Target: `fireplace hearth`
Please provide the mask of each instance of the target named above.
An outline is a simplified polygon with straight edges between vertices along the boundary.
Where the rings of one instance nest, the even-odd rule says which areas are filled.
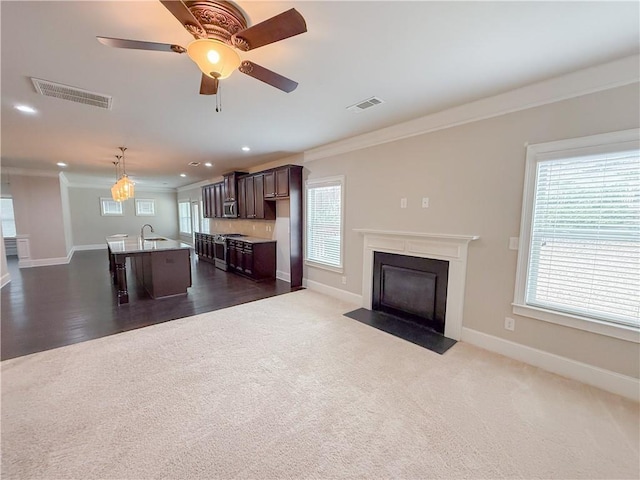
[[[380,252],[375,252],[373,262],[372,310],[360,309],[346,314],[346,316],[441,354],[450,348],[457,341],[444,337],[449,261]]]
[[[362,308],[344,315],[436,351],[432,344],[444,344],[450,346],[461,339],[463,327],[463,313],[468,244],[480,237],[473,235],[447,234],[436,234],[421,232],[391,231],[364,229],[355,229],[363,238]],[[375,309],[374,278],[374,255],[380,252],[420,259],[443,260],[449,265],[446,278],[436,271],[424,276],[428,279],[435,280],[436,287],[421,287],[422,291],[407,295],[404,288],[391,286],[391,301],[385,295],[383,300],[385,311]],[[390,267],[403,268],[403,266],[392,265],[385,269],[384,275],[391,277],[414,278],[421,275],[414,272],[400,272]],[[433,298],[435,303],[430,307],[432,301],[427,301],[417,307],[409,305],[414,297]],[[446,287],[444,306],[437,300],[438,290],[444,286]],[[397,317],[393,310],[400,304],[402,311],[408,302],[410,310]],[[442,328],[440,311],[444,307],[444,336],[440,332]],[[395,294],[394,290],[399,290],[399,295]]]

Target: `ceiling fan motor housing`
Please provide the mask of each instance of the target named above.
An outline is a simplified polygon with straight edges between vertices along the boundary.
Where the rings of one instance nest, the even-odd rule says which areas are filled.
[[[193,15],[200,23],[205,30],[207,38],[218,40],[231,46],[244,50],[248,50],[248,45],[244,47],[242,39],[236,39],[233,35],[247,28],[247,20],[243,13],[234,5],[231,2],[219,1],[197,0],[195,1],[186,1],[185,3]]]

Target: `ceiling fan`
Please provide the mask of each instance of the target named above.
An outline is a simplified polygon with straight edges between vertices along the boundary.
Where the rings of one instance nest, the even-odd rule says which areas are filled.
[[[293,8],[253,26],[247,28],[247,18],[232,2],[209,0],[183,1],[179,0],[159,0],[166,7],[195,39],[185,48],[179,45],[96,36],[102,44],[112,47],[171,52],[182,54],[186,52],[202,71],[200,94],[207,95],[217,94],[220,80],[226,78],[237,69],[241,72],[288,93],[296,89],[298,83],[252,62],[247,60],[241,60],[235,49],[248,51],[306,32],[306,23],[301,14]]]

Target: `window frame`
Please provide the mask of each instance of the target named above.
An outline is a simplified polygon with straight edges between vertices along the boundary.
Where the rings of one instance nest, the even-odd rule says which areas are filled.
[[[344,242],[345,204],[345,178],[342,174],[338,176],[325,177],[314,179],[308,179],[305,183],[305,206],[304,211],[305,215],[304,224],[305,239],[304,244],[304,259],[305,265],[313,267],[327,270],[338,273],[344,273],[344,254],[345,246]],[[336,184],[340,185],[340,205],[341,209],[340,214],[340,262],[339,266],[308,259],[308,221],[309,217],[308,210],[309,207],[308,196],[309,189],[325,186],[335,185]]]
[[[109,197],[100,197],[100,204],[101,216],[124,216],[123,202],[118,202]],[[111,213],[106,211],[105,206],[107,204],[118,205],[120,211],[116,213]]]
[[[187,200],[183,200],[178,202],[178,216],[179,230],[179,234],[183,236],[193,236],[192,214],[191,207],[191,202],[188,198]],[[181,216],[181,210],[180,205],[185,203],[188,207],[187,209],[189,213],[189,224],[190,232],[186,232],[182,230],[182,218],[187,218]]]
[[[15,232],[14,235],[7,235],[7,234],[4,228],[2,228],[2,234],[3,238],[16,238],[18,234],[17,233],[17,227],[15,221],[15,210],[13,202],[13,198],[10,196],[0,196],[0,200],[8,200],[11,204],[11,218],[4,216],[2,218],[2,223],[9,223],[10,219],[12,222],[12,229],[11,231]]]
[[[154,216],[156,215],[155,210],[155,199],[147,198],[149,199],[141,198],[136,198],[135,201],[135,215],[138,216]],[[151,213],[144,213],[140,211],[139,206],[143,204],[143,203],[147,203],[151,205]]]
[[[630,326],[605,321],[545,308],[526,305],[526,292],[532,232],[532,222],[536,184],[537,165],[541,161],[593,154],[601,154],[639,148],[640,144],[640,128],[622,131],[537,144],[527,145],[521,222],[514,299],[512,305],[513,313],[522,316],[633,342],[640,343],[640,329]]]

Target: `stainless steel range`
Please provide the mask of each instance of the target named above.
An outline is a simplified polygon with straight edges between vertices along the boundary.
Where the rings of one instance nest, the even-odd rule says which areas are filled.
[[[228,269],[229,253],[228,243],[227,239],[235,237],[242,237],[242,234],[234,233],[213,233],[214,241],[214,266],[227,272]]]

